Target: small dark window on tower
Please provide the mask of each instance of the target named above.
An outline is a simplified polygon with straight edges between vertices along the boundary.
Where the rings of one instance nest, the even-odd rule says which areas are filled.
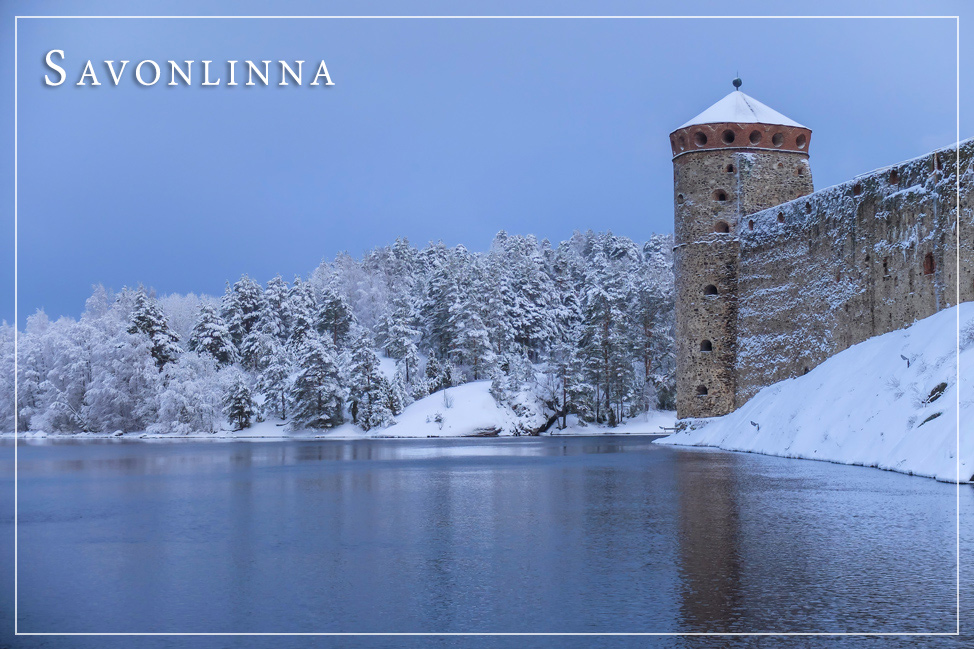
[[[685,135],[680,135],[678,139],[679,149],[682,151],[686,149],[686,145],[687,143]]]
[[[679,204],[683,204],[685,200],[685,196],[681,193],[677,195],[677,203]]]
[[[728,164],[726,167],[726,172],[731,173],[735,172],[735,168],[733,164]]]
[[[785,218],[783,212],[779,212],[777,216],[777,219],[779,223],[783,223],[785,222]]]
[[[718,290],[715,285],[706,285],[703,292],[705,296],[714,296],[718,295]]]
[[[804,175],[804,171],[803,167],[800,165],[795,168],[794,175],[797,176],[802,176]]]
[[[806,213],[811,214],[812,212],[812,206],[810,202],[806,202],[805,207],[805,209]]]
[[[762,139],[762,135],[759,131],[755,130],[750,133],[749,138],[750,143],[755,145],[761,142]]]
[[[697,396],[705,396],[708,394],[708,390],[706,386],[701,385],[696,388],[696,392]]]
[[[753,230],[754,228],[754,222],[753,220],[749,220],[748,224],[749,230]]]
[[[799,149],[803,149],[806,145],[807,139],[805,134],[799,134],[796,139],[796,144]]]
[[[708,140],[706,134],[699,131],[694,134],[694,141],[697,146],[702,146],[706,145]]]
[[[930,275],[934,273],[935,269],[935,264],[934,257],[932,253],[928,252],[924,257],[923,264],[923,271],[925,275]]]
[[[772,143],[775,147],[779,147],[783,145],[784,138],[783,134],[779,132],[774,134],[772,138]]]
[[[889,259],[890,258],[886,257],[883,260],[883,270],[884,274],[888,274],[888,263]]]
[[[724,221],[717,221],[714,227],[714,232],[719,233],[729,233],[729,225]]]
[[[709,340],[703,340],[700,345],[700,351],[705,352],[712,352],[713,348],[712,342]]]
[[[853,187],[853,195],[857,196],[861,194],[863,189],[861,183],[856,183]]]
[[[713,194],[713,199],[719,202],[723,202],[727,200],[727,193],[723,190],[715,190]]]
[[[888,180],[889,184],[894,185],[899,185],[899,180],[898,173],[896,170],[892,170],[888,176]]]
[[[732,144],[735,140],[735,133],[729,129],[725,129],[722,134],[722,139],[725,144]]]

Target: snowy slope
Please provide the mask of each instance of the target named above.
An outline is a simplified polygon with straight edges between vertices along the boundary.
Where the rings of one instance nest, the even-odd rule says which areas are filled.
[[[723,449],[870,466],[954,482],[957,476],[958,394],[960,411],[960,481],[971,482],[974,470],[974,301],[938,313],[905,329],[875,337],[837,354],[804,376],[783,381],[763,389],[738,411],[719,418],[692,420],[687,430],[656,442],[663,444],[718,447]],[[958,314],[960,319],[960,388],[958,392],[956,347]],[[935,396],[941,383],[946,384],[939,396]]]
[[[489,392],[490,381],[476,381],[440,391],[417,401],[406,408],[396,419],[396,424],[380,431],[371,431],[374,435],[387,436],[426,437],[469,436],[491,432],[510,433],[516,418],[510,409],[498,405]],[[438,414],[442,420],[442,426],[436,419]]]

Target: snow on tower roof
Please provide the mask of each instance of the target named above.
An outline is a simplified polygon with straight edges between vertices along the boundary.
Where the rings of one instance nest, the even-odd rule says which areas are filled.
[[[678,128],[684,128],[695,125],[719,123],[758,123],[807,128],[738,90],[735,90],[683,125]]]

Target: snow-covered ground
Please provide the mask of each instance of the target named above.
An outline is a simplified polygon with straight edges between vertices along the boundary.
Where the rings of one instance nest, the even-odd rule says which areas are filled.
[[[804,376],[780,382],[764,389],[737,411],[723,417],[692,420],[687,430],[656,442],[662,444],[701,446],[875,467],[954,482],[958,475],[958,435],[960,442],[960,481],[971,483],[974,465],[974,303],[970,302],[937,313],[906,328],[867,340],[834,356]],[[958,316],[960,323],[960,386],[957,377]]]
[[[352,439],[397,437],[404,438],[502,436],[512,435],[524,421],[508,406],[498,404],[490,393],[491,381],[476,381],[437,392],[410,405],[396,419],[396,423],[390,427],[366,431],[348,422],[334,429],[292,431],[280,420],[271,420],[257,423],[241,431],[223,430],[219,432],[187,435],[152,435],[141,432],[112,435],[83,433],[67,435],[48,435],[44,433],[27,433],[20,436],[27,439],[61,438],[78,439],[102,439],[106,438],[171,440],[188,439],[249,439],[253,440],[294,439]],[[580,425],[574,417],[568,417],[569,426],[563,430],[552,427],[546,434],[574,435],[627,434],[660,434],[662,426],[673,427],[676,413],[669,411],[648,413],[629,420],[614,428],[592,425]],[[531,423],[544,422],[536,417]],[[12,433],[0,437],[11,438]]]
[[[575,416],[568,416],[568,426],[562,430],[552,427],[547,434],[552,435],[597,435],[601,434],[622,435],[653,435],[670,434],[663,429],[675,427],[676,421],[676,411],[651,411],[627,420],[613,428],[579,422]]]

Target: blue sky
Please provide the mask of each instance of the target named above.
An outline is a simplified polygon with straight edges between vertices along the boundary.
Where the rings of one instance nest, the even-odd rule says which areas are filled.
[[[263,282],[279,272],[288,279],[345,250],[355,256],[404,235],[417,245],[434,239],[483,251],[500,228],[560,241],[577,229],[611,230],[638,240],[672,229],[672,175],[668,133],[733,89],[730,81],[739,71],[745,92],[812,129],[811,164],[817,189],[951,143],[955,136],[955,26],[953,20],[710,19],[652,20],[114,20],[20,20],[18,32],[18,119],[19,311],[21,320],[41,306],[51,315],[78,315],[94,283],[117,288],[142,283],[161,292],[221,292],[225,282],[247,273]],[[670,14],[675,6],[649,3],[184,3],[138,4],[138,13],[255,14],[457,14]],[[103,60],[157,60],[168,78],[168,60],[326,60],[335,87],[138,87],[129,75],[114,88]],[[0,31],[0,118],[5,151],[13,149],[13,18],[14,14],[130,14],[131,3],[4,3]],[[817,13],[916,13],[915,3],[844,3],[815,5]],[[0,272],[0,319],[13,319],[13,245],[5,245]],[[5,235],[13,242],[13,155],[0,160]],[[68,82],[57,88],[43,86],[44,56],[51,49],[64,49]],[[961,136],[971,136],[969,76],[962,68]],[[740,2],[732,6],[742,14],[778,13],[782,4]],[[87,59],[92,59],[102,87],[74,87]],[[927,14],[957,14],[967,10],[960,1],[922,4]],[[709,14],[729,8],[730,4],[679,4],[682,13]]]

